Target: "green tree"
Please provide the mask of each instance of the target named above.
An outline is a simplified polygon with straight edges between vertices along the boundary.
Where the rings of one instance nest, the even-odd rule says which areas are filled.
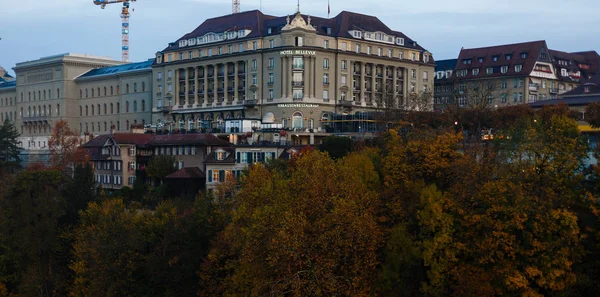
[[[329,136],[324,138],[322,143],[319,147],[320,150],[328,153],[331,158],[336,159],[342,158],[353,150],[353,140],[347,137],[335,136]]]
[[[75,225],[80,211],[86,208],[88,203],[96,199],[96,185],[93,168],[89,163],[84,164],[76,164],[73,178],[73,182],[68,184],[65,190],[66,213],[65,222],[71,225]]]
[[[175,160],[173,156],[159,155],[161,156],[155,156],[151,159],[146,168],[147,175],[155,181],[158,180],[162,184],[164,178],[168,175],[176,171]]]
[[[0,174],[5,173],[11,173],[16,171],[20,166],[21,161],[20,156],[21,149],[19,146],[18,138],[20,135],[17,130],[13,123],[6,119],[2,125],[0,125]]]

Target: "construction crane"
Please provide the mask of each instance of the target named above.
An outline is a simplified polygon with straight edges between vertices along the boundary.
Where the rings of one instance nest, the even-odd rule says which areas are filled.
[[[240,11],[240,0],[232,0],[232,14],[239,13]]]
[[[100,5],[103,10],[107,4],[119,3],[123,3],[121,14],[122,24],[122,61],[129,62],[129,20],[130,14],[129,12],[130,2],[134,2],[137,0],[95,0],[92,2],[96,5]]]

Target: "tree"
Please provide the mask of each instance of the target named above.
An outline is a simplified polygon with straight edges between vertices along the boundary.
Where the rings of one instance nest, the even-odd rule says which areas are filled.
[[[65,219],[67,224],[75,225],[79,216],[79,212],[87,207],[88,203],[95,200],[97,194],[96,191],[96,183],[93,169],[89,162],[85,164],[76,164],[72,182],[66,187],[64,196],[66,204],[66,214]]]
[[[352,151],[353,147],[353,140],[347,137],[335,136],[327,136],[319,146],[320,150],[328,153],[330,157],[334,159],[338,159],[343,157],[347,154]]]
[[[17,130],[13,123],[6,119],[2,125],[0,125],[0,175],[3,173],[11,173],[20,167],[20,163],[21,161],[20,157],[21,147],[20,149],[19,144],[18,138],[20,135]]]
[[[159,180],[161,184],[164,178],[168,175],[176,171],[175,160],[173,156],[161,155],[159,156],[155,156],[151,159],[146,168],[147,175],[155,180]]]
[[[269,295],[310,296],[329,296],[334,295],[369,296],[373,289],[373,282],[378,261],[376,252],[380,245],[380,232],[376,222],[374,210],[377,199],[375,193],[368,188],[363,179],[341,161],[336,163],[324,153],[316,151],[308,151],[296,160],[289,178],[271,171],[260,165],[251,168],[235,201],[232,221],[219,236],[200,273],[202,288],[198,294],[203,296],[230,295],[259,296]]]
[[[64,120],[60,120],[55,123],[50,139],[49,139],[48,143],[50,154],[50,162],[52,166],[61,170],[67,169],[72,169],[73,166],[77,159],[77,150],[80,140],[77,133],[69,128],[68,123]]]
[[[411,92],[408,96],[406,102],[406,109],[410,111],[415,111],[420,112],[433,110],[433,96],[432,92],[426,91],[421,93]]]

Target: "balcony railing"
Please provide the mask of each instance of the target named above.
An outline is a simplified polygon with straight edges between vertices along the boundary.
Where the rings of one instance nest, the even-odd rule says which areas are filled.
[[[293,101],[297,102],[302,101],[303,101],[303,96],[293,96]]]
[[[295,87],[303,87],[304,85],[304,81],[292,81],[292,86]]]
[[[538,91],[539,89],[539,85],[534,83],[530,83],[532,84],[529,84],[529,90],[532,91]]]
[[[257,104],[257,100],[243,100],[243,105],[248,106],[255,106]]]
[[[353,105],[353,101],[345,100],[340,100],[339,99],[338,104],[345,107],[352,107]]]
[[[48,121],[50,117],[48,116],[26,116],[28,117],[23,117],[23,121],[26,122],[46,121]]]
[[[304,64],[302,63],[303,64],[297,63],[296,63],[292,65],[292,69],[300,70],[304,69]]]
[[[329,81],[323,81],[323,85],[325,86],[329,86]]]
[[[158,107],[159,111],[164,112],[170,112],[172,110],[172,106],[160,106],[162,107]]]
[[[267,83],[268,86],[273,86],[274,82],[270,81],[268,82]]]
[[[550,87],[549,92],[553,94],[557,94],[558,93],[558,89],[556,88],[551,88]]]

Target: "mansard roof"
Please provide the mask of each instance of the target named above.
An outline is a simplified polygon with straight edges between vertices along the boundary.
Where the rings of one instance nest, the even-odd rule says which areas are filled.
[[[250,30],[250,33],[242,38],[237,38],[233,40],[242,40],[280,34],[282,29],[287,25],[287,18],[294,19],[296,15],[280,16],[265,15],[260,10],[252,10],[239,13],[216,17],[207,19],[191,32],[184,35],[175,42],[171,43],[165,50],[176,50],[180,48],[179,41],[201,37],[210,33],[220,33],[244,30]],[[343,11],[332,18],[323,18],[310,16],[310,23],[318,35],[328,35],[328,27],[331,35],[329,36],[353,39],[355,38],[348,32],[353,30],[373,32],[380,32],[397,37],[404,38],[404,47],[418,50],[425,51],[421,46],[401,32],[392,30],[380,20],[376,17],[358,13]],[[308,22],[308,15],[300,14],[304,21]],[[271,33],[267,33],[270,27]]]
[[[469,70],[466,75],[460,79],[470,79],[495,77],[510,76],[522,76],[527,75],[532,72],[537,61],[551,63],[550,57],[547,51],[546,41],[537,41],[504,45],[467,49],[461,49],[455,71],[464,70]],[[508,71],[501,74],[500,67],[508,65]],[[492,67],[494,70],[493,74],[486,74],[486,68]],[[522,65],[522,70],[518,72],[515,69],[514,65]],[[479,75],[473,75],[472,69],[479,69]],[[540,57],[540,54],[546,50],[546,57]],[[520,57],[523,53],[527,54],[525,58]],[[507,59],[507,55],[510,55],[510,59]],[[494,57],[498,58],[494,62]],[[482,62],[479,62],[482,57]]]
[[[140,71],[151,71],[151,67],[153,63],[154,59],[150,59],[144,62],[130,63],[121,65],[98,68],[92,69],[78,77],[78,79],[97,77],[103,76],[120,74],[129,73]]]

